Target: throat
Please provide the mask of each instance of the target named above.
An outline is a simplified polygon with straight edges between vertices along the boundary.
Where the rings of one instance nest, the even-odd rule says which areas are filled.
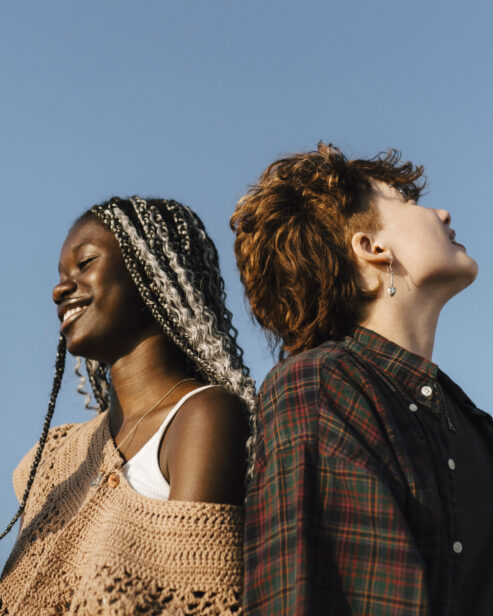
[[[411,309],[396,302],[397,297],[388,298],[386,305],[382,302],[377,306],[370,306],[366,316],[359,324],[377,333],[405,349],[430,361],[432,357],[439,314],[439,310],[427,310],[425,305]],[[378,299],[375,304],[379,303]]]

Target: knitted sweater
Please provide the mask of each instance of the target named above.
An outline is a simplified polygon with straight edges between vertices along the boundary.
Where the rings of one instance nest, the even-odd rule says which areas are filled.
[[[102,413],[87,423],[65,425],[51,430],[25,511],[22,530],[4,569],[0,583],[0,616],[108,615],[123,616],[138,614],[201,615],[240,614],[243,512],[241,507],[221,504],[154,500],[136,493],[125,480],[121,471],[123,461],[110,437],[108,413]],[[14,485],[18,498],[22,496],[35,449],[28,453],[14,472]]]

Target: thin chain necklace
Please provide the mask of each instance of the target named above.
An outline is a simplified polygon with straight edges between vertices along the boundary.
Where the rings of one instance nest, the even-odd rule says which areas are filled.
[[[125,437],[117,445],[115,441],[116,450],[121,454],[121,448],[123,444],[134,432],[143,420],[153,411],[180,385],[185,382],[195,380],[194,378],[190,377],[181,380],[176,383],[147,411],[142,415]]]

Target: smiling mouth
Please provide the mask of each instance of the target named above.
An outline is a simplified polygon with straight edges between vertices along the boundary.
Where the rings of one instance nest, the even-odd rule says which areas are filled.
[[[83,306],[77,306],[68,310],[64,313],[61,328],[62,331],[71,323],[76,320],[87,307],[87,305]]]

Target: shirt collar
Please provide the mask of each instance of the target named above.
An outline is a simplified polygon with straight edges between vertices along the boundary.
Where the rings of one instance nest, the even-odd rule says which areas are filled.
[[[351,335],[345,338],[345,346],[354,353],[363,357],[392,380],[396,380],[409,390],[413,397],[430,408],[437,398],[437,389],[436,384],[439,370],[436,364],[401,347],[371,330],[358,326],[353,331]]]
[[[437,382],[445,388],[447,394],[453,396],[461,406],[476,414],[487,418],[491,424],[492,419],[489,414],[477,408],[459,386],[455,383],[432,362],[401,347],[373,331],[357,325],[350,336],[345,337],[344,342],[347,348],[356,355],[360,355],[392,381],[396,381],[405,387],[413,399],[418,401],[433,412],[439,412],[441,395]]]

